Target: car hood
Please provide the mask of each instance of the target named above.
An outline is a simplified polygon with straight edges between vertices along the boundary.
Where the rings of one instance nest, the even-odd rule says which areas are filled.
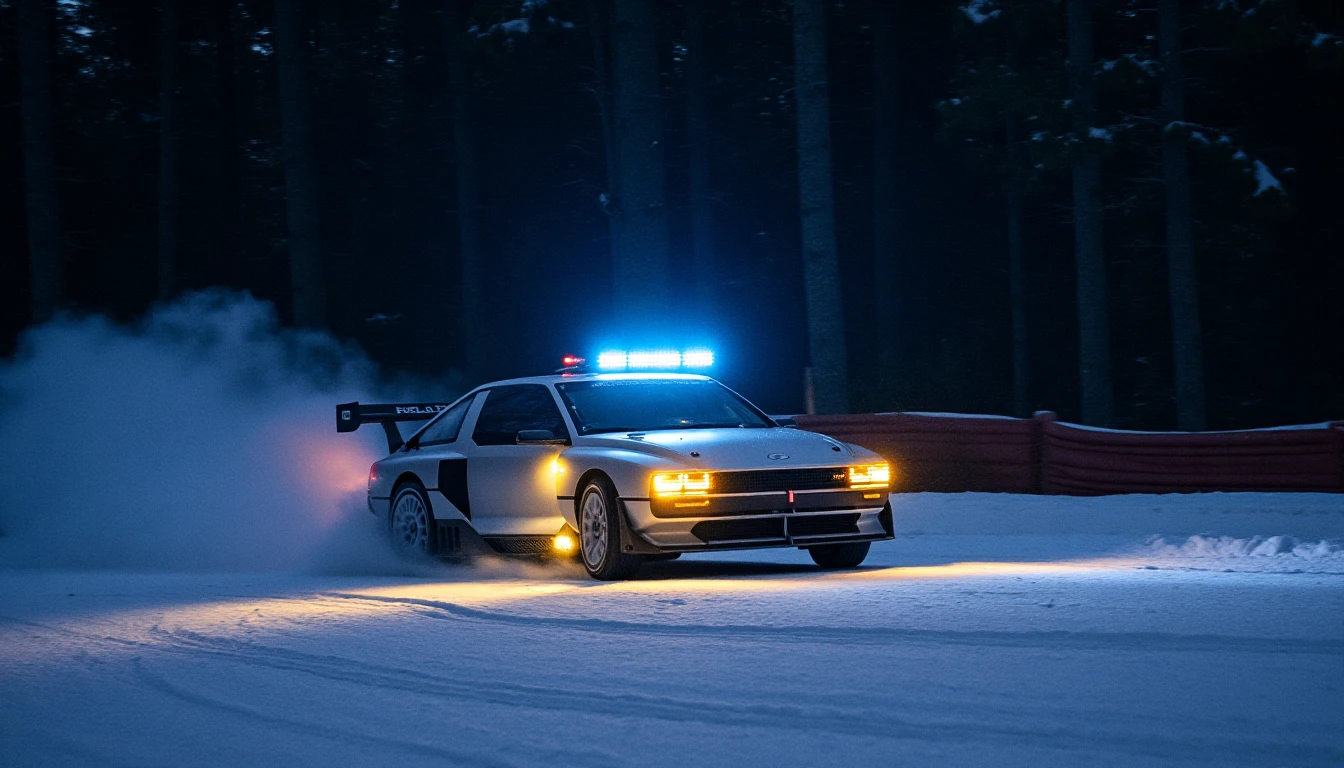
[[[605,445],[669,458],[689,466],[715,470],[752,469],[844,465],[856,459],[868,460],[867,450],[856,455],[853,447],[819,434],[788,428],[725,428],[721,429],[692,429],[597,435],[584,439],[590,444]]]

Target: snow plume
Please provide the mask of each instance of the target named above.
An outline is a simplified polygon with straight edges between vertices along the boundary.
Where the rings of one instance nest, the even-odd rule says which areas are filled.
[[[380,453],[381,429],[338,436],[334,428],[334,404],[375,395],[374,367],[361,352],[323,333],[280,328],[272,306],[243,294],[214,291],[186,296],[125,327],[102,317],[63,317],[26,333],[14,358],[0,362],[0,528],[0,565],[180,570],[377,569],[366,553],[379,551],[379,531],[365,504],[367,470]]]

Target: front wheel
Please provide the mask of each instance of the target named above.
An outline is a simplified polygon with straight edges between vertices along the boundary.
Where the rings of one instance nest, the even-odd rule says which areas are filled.
[[[839,544],[811,547],[807,551],[816,564],[826,569],[842,569],[853,568],[861,565],[868,555],[870,548],[870,542]]]
[[[582,494],[579,507],[580,547],[581,559],[588,574],[597,580],[621,580],[633,577],[642,562],[639,556],[620,551],[621,535],[619,503],[615,488],[606,477],[597,477],[586,486]]]

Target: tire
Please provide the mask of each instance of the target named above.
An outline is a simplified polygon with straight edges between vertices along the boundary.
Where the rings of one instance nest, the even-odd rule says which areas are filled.
[[[636,573],[641,563],[641,556],[621,552],[621,525],[618,496],[610,480],[602,475],[591,480],[585,487],[581,495],[576,517],[579,523],[580,558],[588,574],[594,579],[606,581],[629,579]]]
[[[825,569],[845,569],[857,567],[863,563],[870,551],[870,542],[852,543],[810,547],[807,551],[816,564]]]
[[[412,557],[425,557],[434,555],[436,551],[435,533],[436,524],[426,492],[418,481],[409,481],[396,488],[389,511],[389,538],[394,549],[400,554]]]

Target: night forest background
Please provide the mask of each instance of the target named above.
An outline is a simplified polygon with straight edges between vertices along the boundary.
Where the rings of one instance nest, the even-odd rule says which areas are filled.
[[[130,319],[184,291],[225,285],[274,302],[285,321],[355,340],[380,364],[466,387],[489,379],[550,372],[564,353],[591,354],[605,344],[707,344],[719,353],[721,378],[774,413],[802,412],[804,367],[812,366],[819,411],[925,410],[1025,414],[1047,408],[1072,421],[1140,429],[1253,427],[1344,418],[1344,3],[1300,0],[756,0],[0,0],[0,177],[9,193],[0,214],[0,355],[15,353],[23,329],[64,309]]]

